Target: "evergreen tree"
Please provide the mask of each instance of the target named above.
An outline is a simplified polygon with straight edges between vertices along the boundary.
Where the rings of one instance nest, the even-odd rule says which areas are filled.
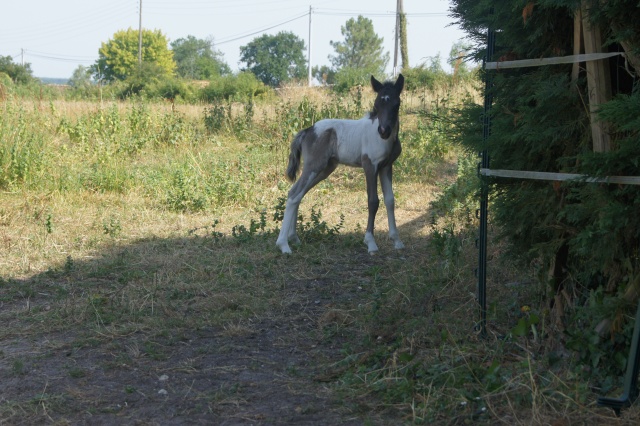
[[[384,39],[376,34],[371,20],[362,16],[358,16],[356,20],[352,18],[347,21],[345,25],[341,27],[341,33],[344,37],[344,41],[329,41],[337,54],[328,56],[334,68],[338,71],[344,68],[348,68],[356,70],[363,70],[367,73],[378,75],[383,75],[390,58],[389,52],[384,52],[383,44]]]
[[[637,186],[499,179],[490,181],[492,198],[490,216],[513,249],[506,251],[528,264],[540,264],[541,309],[549,312],[554,326],[568,324],[559,336],[566,336],[568,347],[580,349],[579,357],[603,374],[620,374],[615,354],[626,339],[615,335],[623,329],[623,323],[611,326],[604,340],[596,331],[596,325],[621,316],[631,300],[635,304],[640,286],[638,252],[640,245],[640,217],[636,214],[640,200],[640,190]],[[572,65],[556,65],[483,72],[490,79],[493,102],[491,113],[491,134],[485,145],[482,139],[481,106],[469,105],[464,108],[457,123],[463,145],[473,153],[488,148],[493,169],[580,173],[595,176],[625,175],[640,176],[640,95],[636,78],[628,76],[624,60],[610,59],[613,100],[599,106],[600,118],[609,122],[613,148],[610,153],[593,152],[587,79],[584,69],[576,79],[572,78]],[[573,53],[574,17],[582,2],[575,0],[541,0],[534,2],[519,2],[517,8],[511,0],[452,0],[451,12],[472,41],[471,55],[479,60],[485,57],[488,27],[496,31],[495,61],[565,56]],[[632,58],[638,51],[640,9],[635,1],[602,2],[598,0],[584,0],[588,20],[603,31],[603,50],[625,50]],[[587,304],[590,310],[577,308]]]

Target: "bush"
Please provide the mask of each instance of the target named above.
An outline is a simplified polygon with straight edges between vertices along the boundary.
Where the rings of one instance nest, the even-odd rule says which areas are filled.
[[[246,72],[241,72],[237,74],[224,76],[217,76],[211,80],[207,86],[201,90],[201,99],[206,102],[211,102],[215,100],[231,100],[244,101],[251,98],[271,93],[271,89],[258,80],[252,73]]]
[[[375,73],[367,69],[347,68],[343,68],[336,72],[334,77],[335,81],[334,90],[340,93],[349,92],[352,87],[361,86],[369,87],[371,75]],[[385,76],[375,76],[378,80],[382,80],[386,78]]]
[[[431,90],[450,81],[450,77],[442,68],[430,66],[423,62],[421,65],[411,68],[403,69],[402,73],[405,78],[406,89],[411,90],[422,89],[426,88]]]

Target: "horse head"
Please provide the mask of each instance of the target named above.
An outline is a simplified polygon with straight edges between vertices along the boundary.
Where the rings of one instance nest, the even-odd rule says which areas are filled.
[[[374,104],[374,109],[370,116],[373,119],[378,117],[378,133],[384,139],[388,139],[397,127],[398,123],[400,103],[400,95],[403,89],[404,83],[404,77],[400,73],[395,83],[389,82],[382,83],[377,80],[371,75],[371,84],[373,89],[377,94]]]

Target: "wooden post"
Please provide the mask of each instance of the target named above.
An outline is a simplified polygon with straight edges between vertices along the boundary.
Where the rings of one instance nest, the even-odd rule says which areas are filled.
[[[582,43],[581,44],[582,34],[581,30],[582,24],[582,18],[580,8],[575,12],[574,19],[574,34],[573,51],[573,55],[578,55],[581,53],[581,49]],[[580,63],[575,62],[572,67],[572,84],[578,79],[579,75],[579,67]]]
[[[590,117],[594,152],[608,152],[611,148],[611,141],[608,132],[608,125],[597,118],[597,111],[599,106],[607,102],[611,97],[611,83],[610,74],[608,66],[608,59],[592,61],[586,61],[586,63]],[[594,53],[601,52],[602,42],[600,27],[591,25],[588,18],[588,11],[583,0],[581,13],[582,17],[585,53]]]

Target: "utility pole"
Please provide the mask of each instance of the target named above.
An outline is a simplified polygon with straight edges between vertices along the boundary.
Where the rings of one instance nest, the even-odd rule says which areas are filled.
[[[402,0],[397,0],[396,15],[395,39],[394,48],[393,74],[394,78],[397,76],[398,72],[397,73],[398,53],[399,38],[400,30],[400,16],[402,4]]]
[[[25,49],[21,48],[21,65],[24,66],[24,50]]]
[[[138,61],[140,67],[142,63],[142,0],[139,0],[139,30],[138,51]]]
[[[312,85],[312,68],[311,55],[312,49],[311,51],[312,38],[311,40],[312,34],[312,7],[310,4],[309,9],[309,37],[308,44],[309,42],[308,49],[308,84],[310,88]]]
[[[394,78],[398,73],[398,51],[400,46],[403,64],[402,62],[402,67],[408,67],[408,56],[406,42],[407,44],[406,25],[406,16],[403,9],[403,0],[397,0],[396,22],[394,55],[393,72]]]

